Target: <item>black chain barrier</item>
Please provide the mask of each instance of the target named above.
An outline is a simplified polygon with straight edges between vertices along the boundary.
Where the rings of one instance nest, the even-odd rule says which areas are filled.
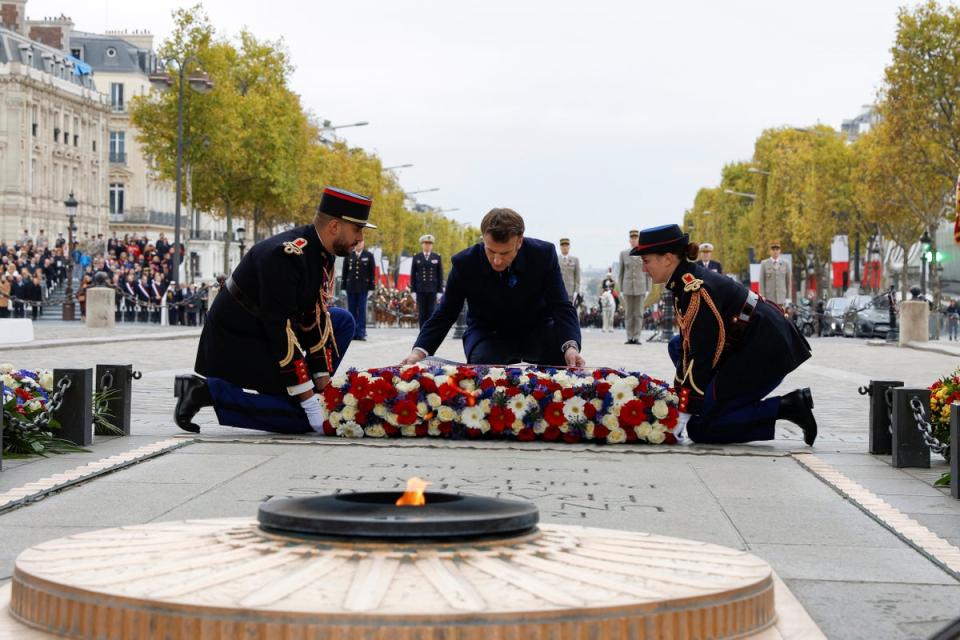
[[[16,423],[28,428],[43,428],[48,427],[51,419],[54,412],[58,411],[62,405],[64,393],[70,388],[72,381],[70,377],[64,377],[59,380],[56,390],[51,394],[45,408],[32,420],[27,420],[18,414],[3,410],[5,424],[11,424]]]

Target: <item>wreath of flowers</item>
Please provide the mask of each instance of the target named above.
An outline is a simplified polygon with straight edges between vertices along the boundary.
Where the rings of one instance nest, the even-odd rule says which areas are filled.
[[[950,421],[951,403],[960,402],[960,368],[957,368],[952,374],[941,378],[931,385],[929,402],[930,412],[930,422],[933,427],[935,437],[942,442],[947,443],[950,439]]]
[[[51,372],[46,370],[34,371],[25,369],[15,370],[12,364],[7,363],[0,365],[0,382],[3,388],[3,410],[30,423],[46,408],[53,385],[53,376]]]
[[[436,437],[458,439],[507,439],[524,441],[677,444],[678,397],[666,383],[643,374],[604,369],[589,371],[541,368],[435,365],[411,365],[361,371],[354,369],[333,378],[322,393],[329,416],[323,427],[326,435],[352,438],[369,437]]]

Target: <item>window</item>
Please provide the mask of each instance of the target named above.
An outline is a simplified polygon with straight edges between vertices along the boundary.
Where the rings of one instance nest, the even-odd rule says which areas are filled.
[[[115,111],[124,111],[124,85],[121,83],[111,83],[111,103]]]
[[[35,121],[32,124],[32,133],[33,137],[36,137],[38,133],[38,125]]]
[[[54,142],[59,142],[60,131],[60,127],[55,127],[54,130]]]
[[[92,141],[92,151],[95,152],[97,151],[97,144],[95,139],[93,140]]]
[[[71,55],[75,58],[79,60],[82,60],[82,49],[80,48],[71,48]]]
[[[109,212],[112,214],[124,214],[124,184],[120,183],[111,183],[109,189]]]
[[[73,138],[73,145],[74,147],[78,147],[79,145],[79,135],[77,134],[75,134]]]
[[[109,131],[109,161],[113,163],[125,163],[125,131]]]

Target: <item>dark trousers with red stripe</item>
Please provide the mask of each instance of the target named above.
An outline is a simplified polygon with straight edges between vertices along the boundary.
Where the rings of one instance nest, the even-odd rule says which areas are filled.
[[[313,431],[296,396],[265,394],[248,391],[224,379],[208,377],[207,382],[217,416],[221,425],[287,434],[307,433]],[[347,310],[332,307],[329,309],[334,335],[339,353],[334,353],[333,362],[334,371],[337,369],[354,335],[355,325],[353,317]]]
[[[717,400],[713,379],[709,382],[704,392],[703,412],[691,416],[687,426],[687,435],[696,443],[727,444],[769,440],[774,439],[774,429],[780,405],[780,396],[765,398],[783,382],[781,377],[749,388],[745,387],[743,393],[726,400]],[[673,336],[668,345],[668,352],[675,366],[679,366],[682,357],[681,336]]]

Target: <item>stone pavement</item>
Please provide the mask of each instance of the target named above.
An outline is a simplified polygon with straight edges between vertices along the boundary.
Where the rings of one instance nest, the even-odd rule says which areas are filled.
[[[925,386],[959,364],[949,342],[936,352],[871,345],[858,339],[813,338],[814,358],[785,380],[782,390],[812,386],[822,434],[812,450],[803,445],[798,429],[785,425],[774,442],[732,447],[647,447],[416,441],[350,441],[317,437],[273,438],[263,433],[219,427],[210,409],[200,412],[201,439],[189,445],[0,515],[0,582],[9,579],[15,555],[31,544],[76,532],[126,524],[204,517],[253,515],[259,503],[272,496],[399,488],[410,475],[423,475],[435,489],[525,499],[537,503],[544,521],[648,531],[706,541],[747,550],[769,562],[830,638],[924,638],[960,613],[960,571],[949,571],[903,541],[904,535],[884,526],[791,456],[807,452],[942,538],[955,549],[960,546],[960,503],[931,484],[946,468],[938,458],[932,470],[895,470],[886,458],[867,455],[867,399],[855,391],[871,379],[902,379],[910,386]],[[0,493],[76,467],[180,434],[171,421],[173,375],[191,369],[197,339],[195,333],[177,338],[177,329],[156,327],[146,335],[121,343],[51,344],[50,340],[82,340],[90,336],[72,326],[41,322],[37,327],[38,344],[0,351],[0,360],[31,367],[92,367],[99,363],[132,363],[144,376],[134,383],[134,435],[128,438],[99,438],[90,453],[3,462]],[[669,379],[671,371],[662,342],[625,347],[623,333],[584,332],[587,364],[622,367]],[[400,361],[416,337],[412,330],[373,330],[369,342],[352,344],[344,364],[368,368]],[[447,340],[438,355],[459,360],[464,356],[458,342]]]

